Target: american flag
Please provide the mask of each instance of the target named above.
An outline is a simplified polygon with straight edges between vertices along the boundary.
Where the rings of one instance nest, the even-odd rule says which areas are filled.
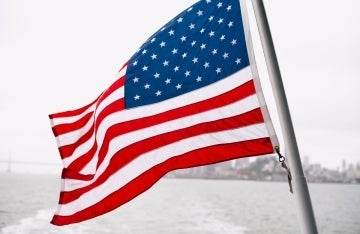
[[[106,213],[131,200],[148,189],[168,172],[178,169],[210,164],[239,158],[273,153],[277,140],[259,88],[255,83],[248,53],[240,4],[239,0],[201,0],[182,12],[149,38],[129,60],[118,73],[116,81],[93,102],[82,108],[50,115],[52,129],[56,138],[63,163],[62,184],[58,208],[51,222],[56,225],[64,225],[84,221]]]

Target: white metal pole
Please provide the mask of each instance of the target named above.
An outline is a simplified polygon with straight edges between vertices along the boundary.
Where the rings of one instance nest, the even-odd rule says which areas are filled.
[[[266,14],[265,8],[262,0],[252,0],[255,15],[262,45],[266,62],[270,80],[273,90],[283,135],[284,139],[286,153],[285,154],[288,158],[292,176],[292,180],[300,224],[302,233],[310,234],[314,234],[318,233],[309,192],[306,179],[303,172],[301,161],[297,144],[289,109],[278,63]]]

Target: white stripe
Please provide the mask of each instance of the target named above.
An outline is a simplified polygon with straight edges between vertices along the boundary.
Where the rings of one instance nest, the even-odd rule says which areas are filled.
[[[92,148],[94,143],[95,135],[93,134],[87,141],[80,145],[74,150],[73,154],[69,157],[65,158],[62,160],[64,167],[68,167],[72,162],[82,155],[83,155],[88,152]]]
[[[117,123],[152,115],[160,113],[186,105],[205,100],[219,95],[251,80],[251,71],[250,67],[247,67],[230,76],[217,82],[200,89],[191,92],[159,103],[154,104],[117,112],[110,115],[105,118],[100,125],[96,134],[97,142],[100,146],[103,141],[108,128]],[[79,146],[79,149],[76,149],[71,157],[65,159],[64,165],[68,165],[73,161],[83,154],[85,149],[90,149],[96,138],[92,137],[82,144],[86,146]],[[95,174],[94,169],[98,160],[94,156],[91,161],[87,164],[88,166],[81,171],[84,173]],[[117,98],[121,98],[125,89],[122,88],[115,92],[118,93],[110,98],[113,102]],[[80,137],[79,133],[81,129],[73,131],[77,133],[68,133],[63,135],[74,137],[73,143]],[[59,146],[68,144],[71,140],[60,142]],[[62,139],[61,135],[58,139]],[[99,146],[96,155],[100,148]],[[101,113],[98,110],[97,113]]]
[[[94,117],[92,117],[83,128],[70,132],[60,135],[57,137],[61,144],[59,147],[62,146],[69,145],[74,143],[84,134],[89,130],[94,122]],[[115,101],[123,97],[124,91],[123,87],[122,87],[115,91],[99,104],[98,108],[96,108],[95,113],[96,119],[103,109],[104,109],[110,104]],[[96,102],[95,104],[92,106],[96,106]],[[94,107],[93,110],[91,111],[94,111]]]
[[[94,103],[94,104],[90,106],[85,110],[81,113],[80,114],[68,117],[54,117],[53,120],[53,126],[55,126],[61,124],[66,124],[75,122],[80,119],[84,116],[90,112],[94,111],[96,103]]]
[[[256,95],[252,95],[244,99],[226,106],[189,116],[177,119],[153,126],[135,131],[116,137],[110,141],[109,150],[104,160],[97,170],[93,179],[89,181],[84,181],[82,182],[73,180],[69,183],[71,186],[64,187],[64,191],[69,191],[84,187],[94,182],[105,170],[108,166],[113,155],[120,150],[129,145],[160,134],[181,129],[195,125],[199,123],[213,121],[230,117],[251,111],[259,106]],[[90,174],[94,173],[96,164],[96,157],[94,157],[91,163],[88,163],[86,167],[80,172],[84,174]]]
[[[78,199],[66,204],[61,205],[59,215],[71,215],[92,205],[100,201],[113,192],[116,191],[140,175],[144,172],[176,155],[180,155],[196,149],[218,144],[219,142],[228,143],[250,140],[256,138],[266,137],[268,136],[265,124],[258,124],[243,128],[207,134],[202,135],[185,139],[174,144],[168,145],[142,155],[109,177],[107,181],[101,185],[80,196]]]
[[[57,125],[62,124],[71,123],[75,122],[80,119],[85,115],[90,112],[94,111],[97,103],[95,102],[94,104],[90,106],[82,113],[81,114],[67,117],[57,117],[53,119],[54,126]],[[122,69],[115,75],[115,79],[113,80],[117,80],[120,78],[124,75],[125,75],[126,69]],[[99,108],[100,107],[96,108],[99,109]]]
[[[93,118],[91,117],[87,123],[81,128],[77,130],[67,133],[59,135],[56,138],[56,140],[60,142],[59,148],[61,146],[64,146],[75,143],[78,139],[91,129],[93,124]]]
[[[161,113],[187,105],[206,100],[215,97],[233,89],[236,87],[241,85],[252,79],[250,67],[247,67],[242,70],[228,77],[210,85],[204,87],[173,98],[167,100],[162,102],[157,103],[134,108],[119,112],[109,116],[105,122],[107,121],[111,124],[105,126],[110,126],[114,123],[124,122],[129,120],[141,118],[154,115]],[[103,136],[99,136],[100,139],[103,139]],[[105,129],[102,125],[101,128]]]
[[[252,79],[251,70],[249,66],[240,71],[228,77],[217,82],[200,89],[191,92],[162,102],[131,109],[125,111],[121,111],[113,114],[104,119],[103,123],[99,127],[99,129],[108,129],[102,126],[107,119],[111,123],[115,123],[124,122],[133,119],[149,116],[160,113],[186,105],[205,100],[209,98],[214,97],[232,89]],[[123,86],[117,93],[116,95],[109,97],[113,101],[105,101],[108,103],[118,100],[115,98],[123,98],[124,93]],[[82,136],[77,133],[82,131],[80,129],[70,133],[64,134],[68,138]],[[62,142],[62,137],[59,137],[62,146],[67,145],[72,143],[70,142]],[[101,109],[96,110],[97,116],[101,111]],[[99,138],[103,140],[103,136]]]

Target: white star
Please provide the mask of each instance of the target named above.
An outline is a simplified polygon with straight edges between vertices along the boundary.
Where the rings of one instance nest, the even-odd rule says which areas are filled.
[[[198,62],[198,58],[196,57],[195,56],[193,60],[192,60],[194,64]]]
[[[142,70],[145,71],[149,70],[148,69],[148,67],[147,66],[143,66]]]
[[[206,48],[206,44],[202,44],[200,47],[201,49],[205,49]]]
[[[237,40],[235,39],[234,38],[231,42],[232,45],[236,45],[237,44]]]
[[[217,53],[217,49],[214,49],[212,52],[213,56],[214,55]]]
[[[202,77],[200,76],[199,75],[196,79],[197,83],[198,82],[202,81]]]
[[[194,29],[195,27],[195,25],[191,23],[189,26],[190,30]]]
[[[170,36],[174,35],[174,30],[171,30],[168,32]]]
[[[171,83],[171,79],[169,78],[168,77],[165,81],[166,84],[170,84]]]
[[[214,31],[211,31],[209,34],[210,37],[213,37],[215,33]]]
[[[232,9],[232,6],[230,5],[226,8],[228,12],[229,11]]]
[[[209,19],[209,21],[212,21],[214,17],[215,16],[210,16]]]
[[[187,70],[184,74],[185,74],[186,77],[190,76],[190,74],[191,72]]]
[[[152,38],[150,42],[152,43],[156,41],[156,38]]]
[[[145,48],[142,52],[142,54],[146,54],[147,50]]]
[[[149,85],[148,83],[144,85],[144,87],[145,89],[149,89],[150,87],[150,83]]]
[[[218,67],[216,70],[217,75],[218,74],[221,73],[221,68]]]
[[[160,77],[160,74],[156,72],[153,76],[155,77],[153,78],[157,78],[156,79]]]
[[[157,96],[161,96],[162,92],[159,90],[155,93],[156,95]]]
[[[225,52],[223,55],[224,60],[225,59],[229,57],[229,54]]]
[[[152,60],[157,59],[157,55],[155,54],[154,54],[151,56]]]
[[[169,61],[165,60],[163,63],[163,65],[164,67],[169,65]]]
[[[183,42],[186,41],[186,37],[184,36],[183,36],[179,39]]]
[[[176,90],[177,88],[178,90],[182,88],[182,84],[177,84],[176,86]]]
[[[236,64],[240,64],[241,63],[241,59],[239,58],[238,57],[235,61]]]
[[[182,56],[182,58],[186,58],[187,57],[187,53],[183,53]]]
[[[223,19],[221,17],[218,21],[219,24],[223,23]]]
[[[220,38],[221,41],[225,40],[225,35],[222,35]]]
[[[229,28],[233,26],[233,21],[230,21],[228,24],[228,26]]]
[[[175,54],[179,51],[178,50],[174,48],[172,51],[173,54]]]
[[[134,61],[133,64],[133,66],[136,66],[138,63],[138,61]]]
[[[205,30],[203,27],[200,31],[201,35]]]
[[[217,5],[218,8],[221,8],[222,6],[222,2],[219,2]]]
[[[136,76],[133,80],[134,83],[137,83],[139,80],[138,76],[137,78]]]
[[[183,22],[183,18],[182,17],[177,20],[178,23]]]
[[[202,16],[203,15],[203,11],[199,10],[197,13],[198,16]]]
[[[162,41],[159,45],[161,46],[159,47],[165,47],[166,43],[167,42]]]
[[[196,43],[196,41],[193,41],[191,44],[193,47]]]
[[[140,98],[140,96],[139,95],[135,95],[134,98],[134,100],[139,100]]]
[[[174,69],[175,73],[176,72],[179,70],[179,66],[176,66]]]
[[[206,68],[210,67],[209,66],[209,62],[205,62],[203,66]]]

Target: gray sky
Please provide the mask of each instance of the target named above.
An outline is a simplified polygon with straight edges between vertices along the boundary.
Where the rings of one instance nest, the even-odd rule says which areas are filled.
[[[148,1],[138,0],[126,1],[64,0],[60,1],[48,0],[0,0],[0,161],[7,160],[10,154],[12,160],[51,163],[60,164],[56,143],[51,130],[47,114],[80,107],[89,103],[114,81],[114,76],[119,69],[148,37],[176,15],[197,0],[156,0]],[[267,0],[265,4],[296,134],[301,156],[310,156],[310,163],[319,163],[329,168],[340,166],[343,159],[353,163],[360,161],[359,145],[360,141],[360,92],[360,26],[360,1],[356,0],[337,1],[333,0],[272,1]],[[258,63],[263,87],[280,143],[283,142],[280,127],[263,61],[260,56]],[[254,31],[255,52],[261,49],[256,40]]]

